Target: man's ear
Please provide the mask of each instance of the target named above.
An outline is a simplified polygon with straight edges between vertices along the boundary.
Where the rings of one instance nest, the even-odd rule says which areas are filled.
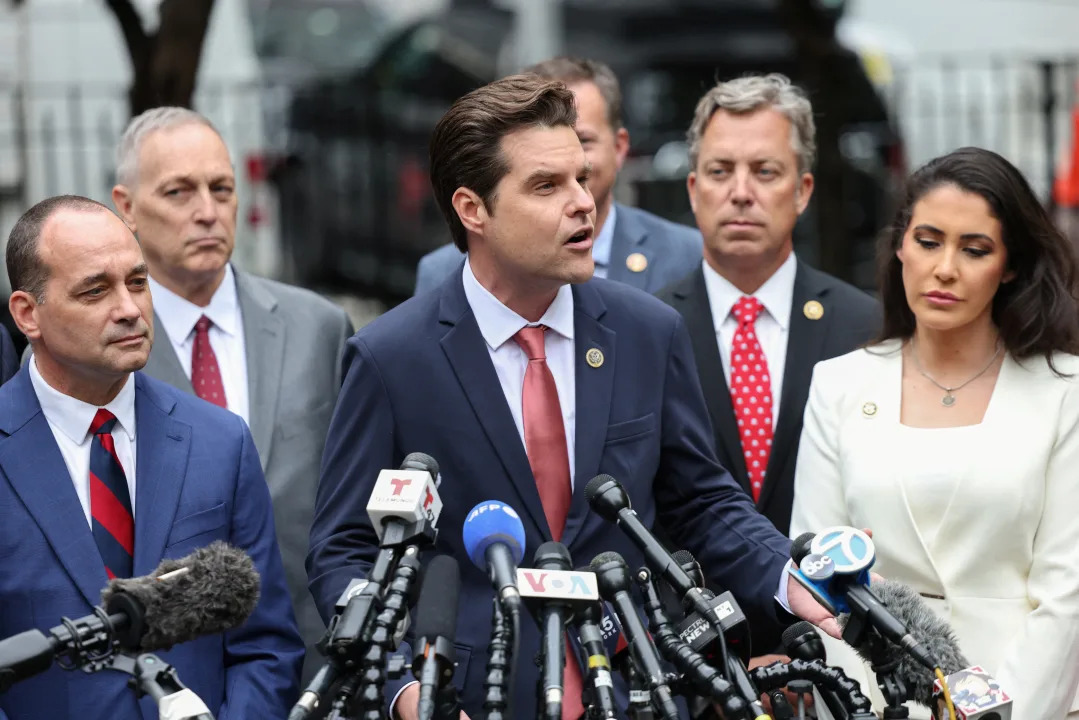
[[[687,191],[691,208],[695,215],[697,210],[697,206],[695,190],[697,179],[696,171],[691,171],[687,177]]]
[[[620,172],[630,149],[630,138],[628,130],[624,127],[618,129],[615,133],[615,142],[616,170]]]
[[[815,185],[814,176],[808,172],[802,174],[799,180],[799,185],[796,197],[796,206],[799,216],[804,212],[808,205]]]
[[[489,210],[479,196],[473,191],[465,187],[459,187],[452,196],[451,203],[466,231],[473,234],[482,235],[485,226],[490,216]]]
[[[39,304],[31,294],[21,290],[13,291],[9,299],[9,311],[18,329],[31,341],[37,340],[41,337],[36,311]]]
[[[133,233],[137,231],[133,209],[134,202],[133,193],[126,185],[118,184],[113,187],[111,195],[114,206],[117,212]]]

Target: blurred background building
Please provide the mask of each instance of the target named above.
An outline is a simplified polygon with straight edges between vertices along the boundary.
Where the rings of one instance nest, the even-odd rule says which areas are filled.
[[[190,16],[208,12],[191,103],[215,122],[232,151],[242,198],[235,261],[248,270],[323,290],[344,302],[360,322],[411,295],[417,260],[449,238],[430,192],[426,168],[427,136],[453,99],[496,77],[556,53],[580,54],[610,63],[622,80],[632,154],[615,190],[620,200],[692,224],[685,188],[687,157],[684,135],[697,99],[714,81],[750,72],[780,71],[808,89],[817,112],[819,153],[815,197],[796,235],[797,251],[811,263],[869,289],[873,283],[873,242],[890,220],[892,200],[905,173],[932,157],[968,143],[994,149],[1021,167],[1036,190],[1067,224],[1079,198],[1079,163],[1073,162],[1079,70],[1079,0],[659,0],[0,0],[0,237],[4,238],[21,211],[44,196],[72,192],[108,202],[114,174],[113,149],[134,106],[132,33],[169,35]]]

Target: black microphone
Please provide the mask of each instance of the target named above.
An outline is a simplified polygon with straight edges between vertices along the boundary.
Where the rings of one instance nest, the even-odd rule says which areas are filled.
[[[564,628],[572,613],[569,603],[557,598],[545,598],[536,616],[540,626],[542,638],[542,655],[543,661],[540,687],[545,716],[550,720],[562,720],[563,675],[566,661],[563,636]],[[544,543],[537,549],[533,559],[533,565],[537,570],[568,571],[572,569],[570,554],[563,544],[554,541]]]
[[[869,571],[876,557],[871,538],[863,531],[847,527],[828,528],[820,534],[804,533],[792,543],[791,555],[799,569],[791,571],[791,575],[827,608],[833,611],[849,611],[854,619],[845,627],[843,640],[855,646],[862,644],[866,623],[886,639],[902,647],[930,671],[937,667],[937,662],[932,655],[908,630],[904,623],[895,616],[869,586]],[[855,547],[860,551],[855,556]]]
[[[418,710],[419,720],[430,720],[435,713],[438,694],[445,688],[452,688],[451,681],[455,670],[456,656],[454,643],[456,632],[460,585],[459,565],[451,556],[439,555],[431,559],[427,567],[416,608],[415,638],[412,672],[420,683]],[[450,703],[456,704],[455,693]]]
[[[572,622],[587,659],[586,665],[588,672],[587,686],[591,700],[589,703],[599,715],[593,714],[588,717],[615,718],[617,715],[610,661],[608,657],[601,627],[604,606],[598,602],[583,603],[576,611]],[[579,568],[580,572],[591,572],[590,568]]]
[[[596,576],[600,594],[613,605],[628,643],[632,657],[636,660],[650,690],[654,706],[663,717],[673,720],[678,718],[679,714],[662,668],[658,652],[642,623],[629,592],[631,582],[629,569],[621,555],[611,552],[600,554],[593,559],[591,567]]]
[[[962,652],[951,627],[926,605],[918,593],[904,584],[887,580],[873,582],[879,598],[902,624],[908,627],[912,636],[924,646],[929,654],[936,658],[944,675],[950,675],[971,666]],[[904,684],[907,694],[906,699],[927,707],[935,708],[933,698],[935,675],[904,653],[897,653],[893,660],[895,667],[893,674]],[[871,641],[867,640],[854,648],[865,659],[873,662]],[[840,625],[844,626],[849,620],[849,616],[844,615],[839,618]]]
[[[788,655],[793,659],[808,661],[817,660],[826,664],[826,649],[822,640],[814,626],[806,621],[800,621],[784,629],[782,636],[782,643]],[[826,688],[818,687],[818,692],[835,720],[845,720],[848,714],[842,702],[833,690]]]
[[[242,625],[257,606],[260,590],[260,578],[251,559],[244,551],[217,541],[178,560],[164,559],[150,576],[111,580],[102,594],[103,602],[92,614],[50,629],[48,635],[38,630],[26,631],[0,642],[0,692],[7,690],[12,684],[47,670],[58,656],[79,667],[93,662],[95,656],[120,650],[136,654],[165,650],[203,635],[219,633]]]

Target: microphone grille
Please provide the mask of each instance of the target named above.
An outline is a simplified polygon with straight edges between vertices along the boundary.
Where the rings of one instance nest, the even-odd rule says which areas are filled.
[[[688,550],[680,549],[675,551],[672,556],[676,563],[682,566],[696,562],[695,557]]]
[[[796,564],[800,564],[803,559],[810,553],[812,542],[817,534],[811,532],[807,532],[800,535],[792,542],[791,551],[791,557]]]
[[[570,570],[572,567],[571,555],[565,545],[556,541],[550,541],[542,544],[538,547],[533,557],[533,564],[535,568],[566,570]]]
[[[619,553],[611,551],[598,554],[593,559],[590,565],[593,572],[597,572],[600,567],[609,563],[618,563],[624,567],[626,564],[624,559]]]
[[[415,612],[415,637],[431,639],[441,636],[450,640],[455,640],[459,600],[460,580],[458,562],[453,558],[446,555],[435,555],[427,565]]]
[[[794,641],[805,635],[813,634],[817,634],[815,627],[807,621],[800,621],[787,627],[782,634],[782,643],[785,648],[789,648]]]
[[[591,504],[593,497],[597,494],[600,487],[609,482],[617,482],[610,474],[601,474],[592,478],[587,484],[585,490],[585,495],[587,500]]]
[[[425,471],[429,473],[431,477],[437,479],[440,470],[439,465],[433,457],[424,453],[414,452],[406,456],[401,465],[401,469],[418,470]]]

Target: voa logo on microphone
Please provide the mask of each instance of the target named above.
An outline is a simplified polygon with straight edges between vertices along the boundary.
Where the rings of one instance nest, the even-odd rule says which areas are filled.
[[[534,597],[538,598],[589,601],[599,601],[599,594],[595,574],[590,572],[546,570],[518,568],[517,573],[517,583],[521,597]]]

